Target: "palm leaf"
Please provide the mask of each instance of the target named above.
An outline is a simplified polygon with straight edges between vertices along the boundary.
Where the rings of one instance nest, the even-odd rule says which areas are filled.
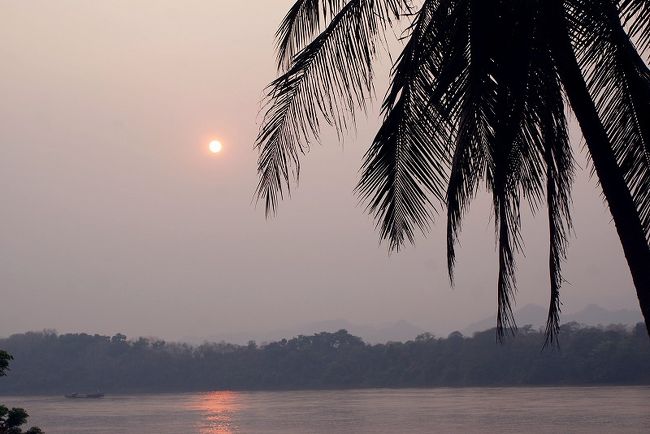
[[[494,81],[490,77],[490,59],[488,38],[492,32],[484,25],[491,20],[497,20],[493,8],[485,2],[464,3],[466,20],[464,26],[468,34],[468,41],[465,47],[465,60],[461,91],[462,98],[458,103],[458,109],[454,110],[457,128],[454,140],[454,151],[451,164],[450,175],[446,196],[447,214],[447,255],[449,276],[453,285],[454,269],[456,260],[455,247],[460,232],[463,219],[486,171],[487,148],[493,139],[493,123],[494,125],[496,89]],[[484,20],[476,19],[484,14],[488,18]]]
[[[519,204],[520,197],[527,198],[532,210],[536,210],[546,189],[550,245],[549,266],[551,292],[546,332],[547,344],[554,342],[559,331],[560,289],[563,282],[561,266],[566,257],[568,234],[571,228],[570,193],[573,177],[573,159],[568,137],[565,112],[559,79],[550,48],[549,33],[555,30],[542,11],[541,2],[546,0],[510,2],[499,14],[503,21],[495,33],[501,39],[496,41],[495,62],[498,66],[494,77],[499,85],[499,115],[495,132],[495,154],[491,159],[494,168],[488,167],[487,176],[492,185],[499,236],[499,310],[497,318],[499,338],[508,330],[514,330],[516,326],[512,317],[511,299],[516,289],[514,253],[521,250]]]
[[[330,20],[345,4],[346,0],[297,0],[283,20],[276,34],[278,60],[278,69],[284,71],[290,68],[294,56],[311,41],[327,20]]]
[[[590,42],[581,46],[577,53],[582,67],[585,72],[589,89],[593,96],[600,116],[610,139],[619,165],[624,172],[624,176],[636,205],[646,237],[650,242],[650,71],[623,28],[616,6],[612,0],[572,0],[575,2],[574,13],[577,18],[571,31],[582,40]],[[643,32],[647,32],[650,25],[646,20]],[[644,9],[638,9],[637,14],[642,14]]]
[[[257,145],[260,149],[258,164],[259,183],[256,192],[258,199],[264,200],[267,215],[275,211],[279,199],[283,197],[285,190],[289,192],[291,178],[298,179],[300,167],[299,154],[306,151],[311,140],[318,139],[321,117],[342,132],[354,121],[354,111],[357,105],[365,109],[366,100],[372,91],[372,62],[376,54],[376,38],[392,19],[396,19],[407,6],[405,0],[350,0],[332,20],[325,30],[297,55],[291,68],[269,85],[263,125],[257,139]]]
[[[646,0],[618,0],[618,9],[624,25],[629,31],[630,37],[638,42],[638,46],[642,52],[647,52],[650,48],[650,3]]]
[[[452,1],[427,0],[417,14],[409,40],[398,60],[394,70],[390,89],[383,106],[385,116],[383,124],[366,155],[362,170],[362,177],[356,189],[381,227],[380,238],[389,240],[391,249],[399,249],[405,240],[414,241],[414,227],[426,231],[431,220],[434,207],[429,195],[443,202],[449,161],[449,140],[451,129],[445,118],[435,108],[440,96],[431,91],[435,82],[440,82],[440,67],[458,46],[448,33],[455,28],[454,21],[457,17],[449,14],[448,6]]]
[[[539,39],[533,49],[537,51],[532,56],[530,99],[534,111],[540,114],[539,121],[539,130],[542,138],[543,156],[546,167],[546,196],[549,233],[549,260],[550,298],[545,333],[546,337],[545,346],[556,343],[560,328],[560,316],[561,310],[560,289],[564,281],[562,274],[562,264],[566,260],[568,244],[568,235],[572,228],[571,207],[571,191],[574,174],[574,161],[568,135],[568,130],[561,85],[550,45],[550,35],[557,30],[553,22],[549,22],[546,15],[542,13],[538,18]]]
[[[535,2],[494,0],[471,4],[472,23],[468,69],[468,81],[456,144],[448,200],[448,255],[450,274],[453,270],[454,253],[453,248],[462,216],[478,186],[479,176],[484,176],[492,193],[499,259],[497,333],[499,339],[516,330],[512,309],[513,297],[516,290],[516,255],[523,247],[520,235],[520,199],[525,197],[534,211],[543,199],[545,189],[549,209],[551,297],[548,335],[552,341],[555,335],[559,318],[559,290],[562,280],[560,267],[566,252],[567,231],[570,227],[569,194],[573,168],[560,87],[541,23],[540,8],[535,8]],[[483,25],[477,26],[479,16]]]
[[[498,17],[490,33],[491,76],[496,84],[496,99],[495,110],[498,115],[492,120],[494,135],[487,149],[490,156],[486,174],[489,187],[492,191],[495,214],[495,229],[497,233],[499,271],[497,292],[498,296],[497,329],[498,337],[502,338],[507,331],[514,333],[516,326],[512,309],[513,297],[516,290],[516,269],[515,254],[521,250],[520,225],[520,193],[529,193],[534,198],[538,197],[540,173],[539,166],[534,157],[538,154],[534,141],[534,120],[530,118],[530,102],[527,95],[530,63],[530,47],[534,41],[531,17],[521,7],[520,2],[512,1],[507,6],[496,0],[494,7]]]

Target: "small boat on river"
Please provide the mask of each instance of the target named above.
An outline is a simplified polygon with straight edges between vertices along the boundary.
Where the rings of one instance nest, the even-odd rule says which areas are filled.
[[[75,399],[92,399],[103,398],[105,394],[101,393],[93,393],[87,394],[71,393],[73,394],[69,394],[63,395],[66,397],[64,398]]]

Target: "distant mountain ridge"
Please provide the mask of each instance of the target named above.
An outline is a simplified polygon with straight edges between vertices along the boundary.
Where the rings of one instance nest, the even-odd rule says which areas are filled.
[[[590,304],[580,311],[570,314],[562,314],[561,319],[562,324],[574,322],[590,326],[606,325],[613,324],[621,324],[630,326],[643,321],[643,318],[640,310],[631,310],[627,309],[613,310],[606,309],[594,304]],[[515,311],[515,318],[518,325],[531,325],[536,328],[545,326],[547,315],[547,309],[535,304],[529,304]],[[473,323],[460,331],[466,336],[471,336],[477,332],[486,330],[495,327],[496,321],[494,317],[489,317],[477,322]]]
[[[310,335],[322,332],[334,332],[343,329],[371,344],[412,340],[419,335],[428,331],[440,336],[448,334],[433,330],[427,330],[404,320],[376,325],[360,324],[343,319],[334,319],[307,323],[288,328],[259,332],[245,332],[217,333],[199,337],[193,336],[180,338],[182,341],[194,344],[199,344],[203,342],[225,342],[242,345],[252,340],[259,343],[276,341],[301,335]],[[640,310],[623,309],[619,310],[608,310],[592,303],[576,313],[563,314],[561,318],[563,324],[573,322],[591,326],[615,324],[633,325],[644,320]],[[528,304],[515,311],[515,317],[519,326],[531,324],[535,328],[543,327],[546,323],[547,310],[543,307],[535,304]],[[475,322],[460,330],[463,335],[470,336],[477,332],[487,330],[495,327],[496,321],[494,317],[488,317]]]

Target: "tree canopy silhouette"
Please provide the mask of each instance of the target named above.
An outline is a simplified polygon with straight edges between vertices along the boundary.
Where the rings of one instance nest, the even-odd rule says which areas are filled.
[[[456,331],[444,338],[425,333],[407,341],[370,344],[344,330],[303,335],[267,343],[242,345],[205,342],[198,346],[144,338],[115,340],[107,336],[79,333],[58,335],[50,331],[19,334],[0,340],[0,344],[16,356],[12,375],[2,381],[2,394],[67,394],[73,391],[101,390],[110,394],[207,391],[222,390],[264,390],[402,387],[552,385],[650,385],[650,342],[641,323],[635,326],[612,325],[595,328],[569,323],[562,325],[562,351],[540,351],[539,344],[544,332],[524,324],[517,337],[499,346],[494,346],[494,330],[486,330],[467,337]]]
[[[21,426],[27,423],[28,414],[23,408],[14,408],[10,409],[0,403],[0,434],[22,434],[23,432]],[[10,354],[0,349],[0,377],[5,376],[8,369],[9,363],[13,358]],[[32,427],[23,433],[26,434],[43,434],[43,431],[37,427]]]
[[[645,57],[650,49],[650,2],[644,0],[354,0],[297,0],[277,31],[279,77],[268,86],[264,120],[256,142],[259,149],[257,198],[264,201],[267,215],[274,213],[279,200],[287,194],[300,173],[300,158],[319,137],[322,121],[335,127],[340,134],[354,124],[355,109],[363,109],[373,90],[373,64],[385,30],[401,19],[409,22],[405,46],[394,66],[390,85],[383,104],[383,123],[366,154],[357,191],[376,220],[381,236],[396,251],[407,241],[414,242],[416,232],[427,232],[438,210],[446,208],[448,269],[453,284],[455,247],[465,213],[480,187],[484,185],[492,195],[498,252],[498,337],[516,329],[511,304],[516,287],[515,256],[524,247],[520,234],[520,206],[524,199],[535,212],[545,201],[549,226],[550,299],[546,332],[547,342],[553,342],[559,330],[561,270],[572,225],[570,210],[574,162],[567,131],[567,109],[571,109],[578,120],[596,174],[616,226],[650,334],[650,74]]]
[[[1,350],[0,351],[0,377],[5,376],[8,369],[9,363],[13,358],[10,354],[5,351]]]

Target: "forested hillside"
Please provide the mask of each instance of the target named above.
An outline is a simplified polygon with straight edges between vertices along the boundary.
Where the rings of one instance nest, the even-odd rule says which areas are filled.
[[[478,333],[469,339],[456,332],[444,339],[424,334],[409,342],[369,345],[344,330],[334,333],[322,333],[259,345],[252,342],[245,346],[222,343],[208,343],[198,346],[142,338],[129,340],[123,335],[108,336],[46,332],[19,334],[0,340],[0,347],[14,356],[10,376],[0,379],[0,394],[60,394],[74,392],[102,391],[108,393],[215,390],[220,389],[268,389],[464,386],[626,384],[650,384],[650,343],[642,323],[630,331],[622,327],[588,328],[570,324],[562,327],[560,348],[542,348],[544,335],[526,326],[504,344],[496,344],[494,330]]]

